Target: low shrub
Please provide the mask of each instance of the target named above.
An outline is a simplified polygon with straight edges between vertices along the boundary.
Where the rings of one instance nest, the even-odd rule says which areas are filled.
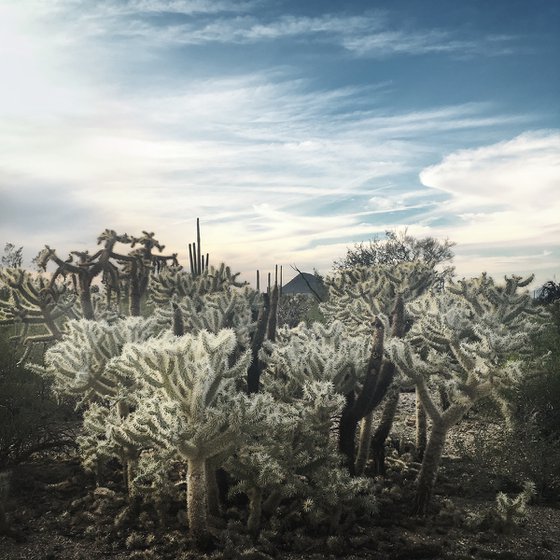
[[[16,464],[26,459],[35,452],[56,448],[61,448],[73,445],[73,435],[69,433],[65,423],[72,415],[72,406],[68,403],[56,403],[46,381],[35,374],[28,371],[18,363],[22,351],[8,340],[8,334],[5,329],[0,335],[0,469]]]

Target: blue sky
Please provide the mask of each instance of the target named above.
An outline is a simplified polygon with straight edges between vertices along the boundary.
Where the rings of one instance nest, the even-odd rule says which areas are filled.
[[[387,229],[406,229],[414,235],[448,238],[456,242],[456,268],[460,276],[534,272],[541,283],[560,273],[560,2],[549,0],[394,0],[388,1],[147,0],[0,0],[0,241],[24,245],[29,258],[46,243],[61,252],[93,247],[97,235],[106,227],[133,234],[148,229],[185,261],[187,243],[193,241],[196,216],[202,219],[204,244],[215,264],[223,260],[252,280],[256,269],[271,270],[276,263],[327,272],[353,243],[380,235]]]

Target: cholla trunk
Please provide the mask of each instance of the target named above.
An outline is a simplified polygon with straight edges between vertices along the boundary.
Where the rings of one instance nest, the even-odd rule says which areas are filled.
[[[436,481],[439,467],[448,432],[453,426],[459,422],[466,412],[473,405],[467,404],[460,404],[454,403],[443,414],[438,416],[432,415],[432,428],[424,456],[421,469],[417,481],[417,489],[414,507],[414,512],[423,515],[425,514],[431,498]]]
[[[129,451],[125,448],[125,457],[123,469],[124,480],[126,487],[127,494],[130,500],[134,498],[134,494],[135,494],[133,481],[134,479],[134,461],[130,459],[129,455]]]
[[[448,431],[447,425],[443,421],[438,421],[433,423],[429,441],[424,454],[422,465],[417,482],[417,486],[413,512],[422,515],[426,513],[428,505],[431,499],[435,485],[440,462],[445,444]]]
[[[282,493],[278,490],[273,490],[270,494],[268,498],[264,502],[263,507],[263,511],[268,514],[271,514],[275,512],[279,506],[282,500]]]
[[[278,285],[276,283],[272,290],[270,298],[270,307],[268,319],[267,336],[268,339],[273,342],[276,340],[277,320],[278,311],[279,293]]]
[[[354,392],[346,394],[346,403],[342,411],[339,423],[339,450],[344,455],[347,468],[353,477],[355,474],[355,450],[356,428],[359,421],[353,413],[355,398]]]
[[[249,515],[247,523],[247,527],[249,531],[253,536],[257,536],[260,530],[262,511],[262,490],[259,488],[253,488],[248,492],[249,502]]]
[[[131,316],[141,316],[141,295],[136,281],[132,281],[130,285],[130,289],[129,312]]]
[[[8,472],[0,472],[0,535],[6,535],[9,533],[10,529],[8,521],[5,510],[5,504],[7,501],[9,492],[10,484],[10,476]]]
[[[427,439],[427,418],[425,409],[421,402],[417,390],[416,393],[416,430],[415,449],[416,461],[422,461],[426,449]]]
[[[342,515],[342,507],[340,504],[336,506],[332,510],[329,521],[330,531],[333,533],[338,532]]]
[[[263,294],[263,304],[258,313],[257,324],[253,337],[251,348],[252,352],[252,361],[248,369],[247,376],[247,387],[249,393],[256,393],[259,391],[260,379],[262,365],[258,355],[267,333],[267,327],[270,315],[270,299],[268,294]]]
[[[187,516],[190,534],[198,545],[204,542],[208,533],[208,509],[207,488],[206,463],[205,459],[198,458],[188,460],[187,485],[187,493],[186,498]]]
[[[400,396],[400,386],[394,385],[387,396],[383,409],[381,419],[379,425],[372,438],[372,453],[374,465],[374,474],[385,475],[385,443],[391,431]]]
[[[373,421],[373,412],[371,412],[362,419],[360,426],[360,430],[358,451],[355,466],[355,471],[357,475],[362,475],[365,469],[366,464],[369,457],[369,454],[371,442]]]
[[[135,474],[134,472],[136,464],[137,454],[133,448],[124,446],[121,458],[123,470],[123,479],[129,500],[134,498],[134,487],[133,482]],[[129,415],[130,411],[128,403],[122,399],[117,402],[117,411],[120,419],[124,419]]]
[[[450,404],[449,396],[445,388],[440,386],[439,388],[439,392],[442,409],[445,411],[446,410],[450,407],[451,403]]]
[[[207,467],[207,488],[208,510],[210,514],[215,517],[220,517],[221,513],[219,491],[216,474],[216,469],[212,466],[212,462],[208,462]]]
[[[80,293],[80,301],[83,317],[85,319],[90,320],[94,320],[95,316],[89,288],[85,289],[82,286]]]

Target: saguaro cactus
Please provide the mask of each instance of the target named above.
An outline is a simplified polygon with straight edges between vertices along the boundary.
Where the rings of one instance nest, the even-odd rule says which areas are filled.
[[[197,232],[197,241],[188,245],[191,274],[195,276],[199,276],[206,270],[208,270],[209,262],[209,254],[203,255],[201,247],[200,219],[197,218],[196,226]]]

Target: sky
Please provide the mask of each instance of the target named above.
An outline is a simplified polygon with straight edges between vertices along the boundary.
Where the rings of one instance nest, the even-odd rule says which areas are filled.
[[[560,2],[555,0],[296,0],[0,0],[0,243],[22,245],[29,260],[46,243],[64,256],[71,250],[96,249],[96,237],[106,228],[133,235],[149,230],[186,265],[187,244],[195,240],[196,217],[201,219],[203,248],[214,265],[224,261],[247,280],[283,264],[285,280],[295,274],[290,266],[328,273],[355,243],[383,236],[388,229],[455,241],[455,267],[459,276],[536,273],[535,286],[560,275]]]

